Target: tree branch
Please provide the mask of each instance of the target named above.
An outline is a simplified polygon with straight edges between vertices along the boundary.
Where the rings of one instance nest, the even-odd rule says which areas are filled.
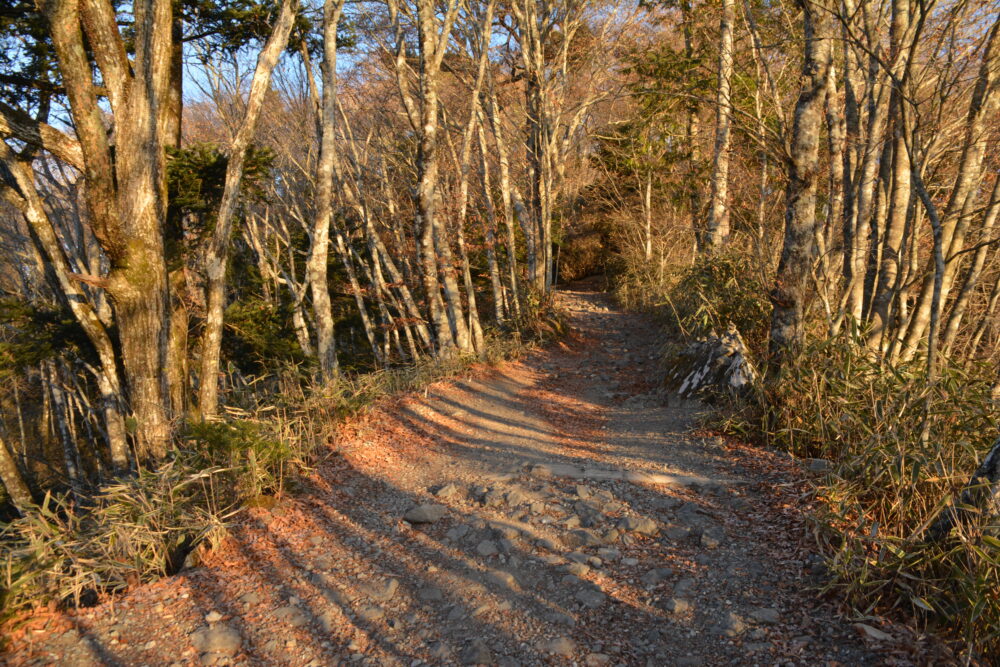
[[[83,156],[81,148],[77,141],[65,133],[47,124],[37,121],[24,112],[9,106],[0,102],[0,136],[11,137],[47,151],[61,160],[79,169],[83,169]]]

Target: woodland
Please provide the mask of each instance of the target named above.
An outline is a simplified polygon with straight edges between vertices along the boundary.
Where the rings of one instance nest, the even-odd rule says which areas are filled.
[[[560,335],[561,316],[551,297],[561,284],[599,274],[621,306],[653,316],[669,340],[649,376],[669,376],[710,359],[722,379],[701,393],[714,409],[709,428],[829,466],[816,483],[818,538],[835,589],[858,610],[887,609],[958,644],[970,660],[1000,656],[1000,446],[997,417],[1000,322],[1000,3],[989,0],[137,0],[0,0],[0,596],[6,616],[49,601],[72,605],[177,571],[192,548],[251,500],[283,491],[331,435],[330,423],[386,394],[413,389],[479,360],[498,360]]]

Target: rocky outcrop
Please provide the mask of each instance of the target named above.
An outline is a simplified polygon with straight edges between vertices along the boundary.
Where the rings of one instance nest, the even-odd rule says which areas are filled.
[[[672,378],[680,396],[687,397],[710,395],[723,395],[747,398],[758,380],[758,373],[748,356],[747,348],[739,332],[733,326],[721,336],[714,334],[690,344],[682,355],[682,360]]]

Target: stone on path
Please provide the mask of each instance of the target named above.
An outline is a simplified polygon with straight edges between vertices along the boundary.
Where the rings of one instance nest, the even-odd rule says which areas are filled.
[[[780,621],[780,615],[777,610],[770,608],[759,608],[752,611],[749,615],[751,619],[760,624],[767,625],[777,625]]]
[[[380,619],[385,616],[385,612],[381,607],[370,605],[361,608],[358,613],[358,617],[363,621],[370,623]]]
[[[302,627],[308,623],[308,617],[302,609],[296,606],[289,605],[275,610],[272,615],[277,620],[286,622],[293,627]]]
[[[418,599],[424,602],[437,602],[443,600],[443,593],[440,588],[434,587],[426,587],[420,589],[417,594]]]
[[[398,589],[399,583],[397,579],[381,579],[373,581],[365,582],[357,586],[364,596],[375,600],[384,602],[392,599],[395,595]]]
[[[558,637],[553,639],[542,641],[538,646],[540,652],[563,656],[568,658],[574,656],[576,649],[574,643],[569,639],[565,637]]]
[[[446,509],[443,505],[429,504],[422,504],[413,508],[406,513],[403,518],[410,523],[432,523],[441,519],[446,514]]]
[[[720,546],[725,539],[725,531],[720,527],[716,526],[712,526],[703,531],[700,539],[701,545],[709,549],[714,549]]]
[[[718,627],[721,633],[728,637],[736,637],[744,633],[747,627],[746,623],[743,618],[734,612],[730,611],[723,616]]]
[[[605,601],[607,596],[601,592],[587,587],[586,589],[579,591],[575,596],[578,601],[588,608],[596,608],[601,606]]]
[[[462,662],[467,665],[492,664],[494,660],[492,651],[486,643],[480,639],[475,639],[471,643],[462,654]]]
[[[240,649],[242,645],[242,637],[237,630],[225,624],[219,624],[210,628],[197,631],[191,635],[192,644],[199,652],[231,656],[235,655]]]
[[[673,575],[673,570],[666,568],[656,568],[648,571],[646,574],[642,576],[641,581],[646,587],[652,587]]]
[[[444,499],[452,498],[461,494],[461,490],[455,483],[450,483],[443,486],[434,493],[436,497]]]
[[[494,542],[487,540],[483,540],[477,545],[476,550],[480,556],[487,557],[498,554],[498,550],[497,546]]]
[[[597,534],[591,530],[585,529],[578,529],[569,532],[564,538],[563,542],[572,547],[600,546],[603,542]]]
[[[676,616],[684,614],[691,610],[692,605],[689,601],[679,598],[672,598],[664,602],[662,606],[664,610]]]
[[[655,521],[647,517],[624,517],[618,521],[618,528],[625,531],[634,532],[646,535],[656,535],[658,531],[658,527]]]
[[[518,585],[517,581],[513,574],[500,570],[491,570],[487,575],[487,580],[495,585],[501,586],[510,589],[517,589]]]

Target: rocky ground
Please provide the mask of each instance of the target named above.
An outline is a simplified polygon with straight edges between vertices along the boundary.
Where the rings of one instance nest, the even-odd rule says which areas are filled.
[[[391,399],[345,425],[337,443],[296,495],[248,510],[200,566],[88,609],[37,614],[13,637],[6,660],[11,664],[108,665],[539,665],[902,665],[933,661],[914,635],[902,646],[872,620],[854,624],[838,615],[836,603],[817,594],[825,569],[805,548],[807,528],[802,466],[793,461],[695,430],[699,407],[660,393],[657,329],[642,317],[619,312],[603,294],[581,290],[561,293],[574,333],[567,341],[521,360],[432,386],[424,393]]]

